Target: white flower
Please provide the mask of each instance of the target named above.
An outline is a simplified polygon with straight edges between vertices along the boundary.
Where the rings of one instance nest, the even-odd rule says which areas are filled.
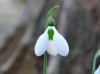
[[[100,64],[99,66],[94,73],[95,74],[100,74]]]
[[[63,36],[59,34],[55,27],[53,26],[48,26],[46,30],[38,39],[35,46],[35,54],[38,56],[40,56],[44,54],[46,50],[50,55],[54,55],[54,56],[58,54],[59,54],[63,56],[67,56],[69,52],[69,47],[67,42]]]

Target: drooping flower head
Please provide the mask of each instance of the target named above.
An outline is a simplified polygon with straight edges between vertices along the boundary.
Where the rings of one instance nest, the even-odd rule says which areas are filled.
[[[63,36],[58,32],[54,26],[55,23],[52,17],[49,17],[48,20],[47,25],[48,23],[48,26],[44,33],[39,37],[36,43],[35,48],[35,53],[37,56],[41,56],[42,55],[47,51],[50,55],[54,55],[54,56],[58,54],[62,55],[63,56],[67,56],[69,52],[69,47],[67,42]]]

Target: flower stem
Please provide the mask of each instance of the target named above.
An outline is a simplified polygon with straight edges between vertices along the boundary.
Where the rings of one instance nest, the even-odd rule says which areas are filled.
[[[46,74],[47,72],[47,52],[45,52],[44,57],[44,69],[43,74]]]
[[[56,5],[55,6],[51,8],[47,14],[46,18],[45,19],[45,30],[48,26],[48,22],[47,24],[48,20],[48,17],[51,17],[55,14],[59,7],[60,6]],[[47,50],[44,54],[44,67],[43,74],[47,74]]]

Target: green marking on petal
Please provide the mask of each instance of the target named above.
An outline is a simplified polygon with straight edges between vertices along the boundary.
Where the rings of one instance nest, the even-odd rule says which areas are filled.
[[[53,40],[54,33],[53,29],[49,29],[48,32],[48,34],[49,40]]]

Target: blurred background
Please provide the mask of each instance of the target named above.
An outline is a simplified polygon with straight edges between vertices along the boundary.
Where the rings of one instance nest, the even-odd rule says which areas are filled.
[[[49,55],[48,56],[48,61],[47,74],[91,74],[92,70],[93,57],[100,46],[100,0],[0,0],[0,74],[43,74],[43,56],[39,57],[37,57],[34,53],[34,46],[38,38],[44,31],[44,23],[46,15],[50,8],[57,4],[58,6],[59,4],[60,8],[56,15],[55,14],[56,27],[59,31],[66,39],[68,42],[70,48],[70,52],[68,56],[64,57],[58,55],[54,57]]]

